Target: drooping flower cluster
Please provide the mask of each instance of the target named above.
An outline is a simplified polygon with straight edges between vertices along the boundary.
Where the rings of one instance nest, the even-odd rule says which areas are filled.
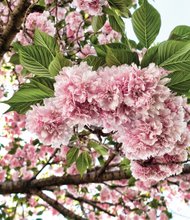
[[[31,13],[29,14],[26,19],[23,30],[20,30],[16,37],[23,45],[27,45],[32,43],[35,29],[38,29],[52,36],[54,36],[56,32],[56,30],[53,23],[48,19],[49,15],[49,12],[45,11],[42,13],[37,12]]]
[[[105,0],[74,0],[74,2],[73,2],[75,6],[81,10],[82,10],[89,14],[90,15],[94,16],[94,15],[98,16],[96,15],[101,15],[102,13],[102,6],[106,4],[108,2]]]
[[[52,144],[56,146],[68,142],[72,132],[72,127],[76,124],[83,126],[87,124],[102,126],[109,131],[114,130],[118,132],[115,137],[118,141],[123,143],[122,151],[132,162],[132,170],[134,177],[142,179],[159,180],[176,173],[181,172],[182,167],[178,162],[186,160],[187,156],[185,149],[190,143],[190,139],[189,130],[187,124],[189,118],[186,100],[180,96],[176,96],[164,85],[169,81],[165,77],[168,72],[151,64],[148,68],[140,69],[134,65],[130,66],[124,65],[117,67],[110,67],[100,68],[97,72],[92,70],[86,63],[82,63],[78,66],[68,67],[63,68],[60,73],[56,78],[55,89],[55,97],[45,101],[44,106],[33,106],[33,109],[27,113],[27,121],[26,125],[29,130],[37,135],[40,140],[46,144]]]

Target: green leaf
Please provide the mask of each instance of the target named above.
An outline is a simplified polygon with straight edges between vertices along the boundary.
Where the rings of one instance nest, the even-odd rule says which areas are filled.
[[[45,3],[45,1],[44,0],[40,0],[36,3],[41,6],[46,6]]]
[[[18,52],[19,50],[20,48],[21,50],[23,46],[18,42],[13,42],[11,46],[12,46],[15,51]]]
[[[129,51],[125,49],[115,49],[107,48],[106,62],[109,67],[110,65],[110,67],[114,65],[119,66],[123,64],[128,64],[130,65],[132,63],[136,63],[138,66],[139,62],[138,55],[134,52]]]
[[[48,51],[52,54],[50,55],[54,56],[56,55],[56,51],[60,50],[58,46],[55,38],[51,36],[46,33],[43,32],[38,29],[35,30],[34,39],[34,44],[37,45],[42,46],[48,49]]]
[[[184,46],[184,47],[177,51],[170,57],[166,60],[160,64],[160,67],[162,67],[168,70],[170,70],[174,72],[176,71],[189,72],[190,66],[190,43]]]
[[[160,15],[156,9],[151,5],[149,4],[147,0],[144,0],[144,1],[140,8],[136,10],[132,16],[132,23],[134,31],[137,37],[142,45],[147,48],[153,43],[159,32],[161,24],[161,20]]]
[[[116,49],[120,50],[121,49],[129,49],[125,44],[121,43],[108,43],[110,44],[98,45],[93,45],[95,49],[98,56],[106,57],[107,52],[107,48]]]
[[[98,157],[99,164],[102,166],[105,164],[104,157],[102,155]]]
[[[113,29],[114,30],[123,34],[124,34],[125,30],[125,24],[123,20],[116,14],[112,15],[109,15],[109,22],[111,26]]]
[[[128,186],[130,187],[135,186],[136,179],[133,177],[131,177],[128,181]]]
[[[53,57],[51,53],[50,53],[48,49],[42,46],[34,45],[26,46],[19,49],[20,61],[21,65],[26,69],[32,73],[38,76],[46,77],[50,77],[50,74],[48,68],[49,65],[53,59]]]
[[[171,90],[177,92],[181,94],[185,94],[189,92],[190,88],[190,72],[187,72],[178,71],[171,73],[169,76],[169,77],[171,80],[167,85]]]
[[[157,209],[159,205],[159,201],[157,199],[153,199],[150,203],[150,205],[149,203],[150,207],[155,208],[153,209]]]
[[[102,28],[106,21],[106,15],[101,15],[103,16],[93,16],[92,19],[92,27],[94,31],[95,32],[99,31],[98,30]]]
[[[21,64],[20,63],[19,57],[18,53],[16,53],[12,55],[10,59],[10,63],[17,65]]]
[[[44,210],[42,210],[38,212],[37,215],[42,215],[44,212]]]
[[[130,169],[130,160],[126,158],[124,158],[120,163],[121,169],[125,171],[129,171]]]
[[[30,209],[28,213],[30,216],[33,216],[33,213]]]
[[[43,77],[34,77],[36,78],[32,78],[30,81],[30,84],[25,84],[25,87],[31,87],[31,84],[35,89],[35,87],[38,88],[49,95],[49,97],[52,97],[54,94],[54,85],[52,85],[56,82],[52,79],[51,79]]]
[[[114,8],[120,10],[121,12],[126,13],[128,10],[128,8],[126,8],[132,4],[132,0],[108,0],[109,5]]]
[[[49,71],[51,75],[52,76],[54,77],[55,76],[59,73],[62,68],[66,66],[70,66],[72,65],[71,61],[64,57],[61,53],[57,53],[55,58],[52,61],[49,66]]]
[[[152,47],[146,51],[145,55],[144,55],[142,60],[141,62],[141,66],[142,68],[146,67],[151,63],[155,63],[157,62],[158,52],[158,46],[153,46],[155,47]]]
[[[175,27],[171,32],[169,38],[169,39],[174,40],[186,41],[190,40],[190,26],[182,25]]]
[[[88,147],[92,148],[101,155],[103,155],[101,156],[107,155],[108,151],[105,147],[101,145],[94,141],[90,140],[88,144]]]
[[[141,67],[145,67],[147,66],[151,63],[155,63],[159,65],[172,56],[178,51],[182,48],[186,46],[188,44],[185,42],[170,40],[168,41],[165,41],[156,46],[149,48],[143,57],[143,58],[141,62]]]
[[[179,50],[187,45],[187,43],[178,41],[170,40],[171,41],[166,41],[161,43],[158,47],[158,58],[156,62],[157,64],[161,64],[162,63],[171,57],[176,54],[177,50],[178,52]]]
[[[87,169],[87,168],[91,166],[91,158],[88,152],[82,152],[79,156],[76,162],[76,166],[78,171],[79,171],[80,175],[82,176]]]
[[[66,156],[67,165],[69,165],[69,166],[74,162],[77,160],[79,151],[79,148],[73,147],[68,151],[68,152]]]
[[[45,78],[33,78],[30,83],[27,83],[22,86],[21,87],[9,100],[2,102],[11,106],[10,107],[8,110],[8,112],[12,111],[16,111],[21,114],[23,114],[30,109],[30,106],[35,104],[38,103],[42,103],[43,101],[43,99],[51,97],[54,95],[53,86],[53,80]]]
[[[97,70],[100,66],[104,66],[106,62],[105,59],[106,58],[94,56],[93,55],[89,55],[86,59],[85,57],[85,60],[88,64],[89,66],[93,66],[93,70]]]
[[[115,10],[107,7],[103,7],[103,11],[105,14],[114,16],[116,14]]]
[[[162,211],[166,214],[169,219],[172,219],[173,216],[172,213],[167,210]]]

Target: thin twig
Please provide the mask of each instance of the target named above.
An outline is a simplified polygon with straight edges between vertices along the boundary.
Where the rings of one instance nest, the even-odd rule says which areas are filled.
[[[77,201],[80,203],[82,203],[80,202],[88,204],[90,205],[98,210],[103,212],[111,216],[115,217],[116,215],[112,213],[111,213],[108,211],[102,208],[92,201],[82,197],[76,197],[71,194],[72,193],[66,192],[65,196]]]
[[[65,217],[70,219],[77,220],[87,220],[87,219],[75,214],[75,213],[66,208],[59,203],[58,202],[58,201],[53,199],[49,197],[44,193],[41,191],[32,191],[32,193],[38,196],[52,207],[55,209]]]
[[[36,179],[36,178],[44,169],[47,165],[49,165],[50,162],[54,157],[59,150],[58,148],[57,148],[48,160],[40,170],[29,180],[31,181],[35,179]]]
[[[122,144],[123,143],[117,143],[115,146],[115,151],[111,153],[107,160],[102,167],[98,170],[97,175],[98,177],[103,174],[108,167],[109,165],[113,160],[118,153],[120,148],[121,148]]]
[[[7,5],[7,7],[8,7],[10,12],[13,12],[9,1],[7,0],[5,0]]]

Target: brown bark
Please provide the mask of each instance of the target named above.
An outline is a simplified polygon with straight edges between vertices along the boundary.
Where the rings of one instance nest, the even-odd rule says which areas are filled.
[[[117,180],[128,179],[131,177],[130,173],[127,173],[123,171],[109,171],[111,172],[106,172],[100,176],[98,178],[96,172],[90,172],[86,174],[84,174],[82,178],[80,175],[71,175],[59,177],[55,176],[52,176],[47,178],[39,179],[35,179],[31,181],[29,181],[21,180],[16,182],[10,181],[5,182],[1,184],[0,185],[0,194],[21,193],[28,193],[32,190],[39,189],[37,190],[42,190],[46,188],[51,186],[72,185],[76,185],[92,183],[101,183],[105,181]]]
[[[21,180],[16,182],[12,181],[8,181],[0,184],[0,194],[22,193],[30,193],[32,189],[33,190],[41,190],[46,189],[49,187],[54,187],[64,185],[76,185],[92,183],[102,183],[107,181],[118,180],[128,179],[132,176],[130,175],[132,174],[119,170],[115,171],[111,171],[103,173],[101,176],[98,176],[96,171],[89,172],[81,177],[80,175],[69,175],[60,177],[54,176],[53,176],[46,178],[38,179],[34,179],[30,181]],[[181,175],[190,174],[190,164],[186,164]]]
[[[29,0],[20,0],[18,4],[14,10],[10,15],[9,20],[6,26],[3,31],[3,32],[0,36],[0,60],[1,60],[4,54],[8,51],[13,40],[18,32],[19,32],[23,21],[28,8],[29,8],[30,4]]]
[[[88,220],[80,216],[75,214],[75,213],[69,210],[55,200],[49,197],[44,193],[41,191],[34,191],[33,193],[38,196],[52,207],[55,209],[65,217],[70,219],[77,220]]]

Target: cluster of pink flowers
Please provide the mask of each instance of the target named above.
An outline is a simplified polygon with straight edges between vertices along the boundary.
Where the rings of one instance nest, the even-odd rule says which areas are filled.
[[[37,12],[31,13],[29,14],[26,19],[24,30],[22,30],[18,33],[16,37],[23,45],[27,45],[32,43],[33,41],[33,37],[35,29],[38,29],[52,36],[54,36],[56,32],[56,30],[53,23],[48,19],[49,15],[49,12],[45,11],[42,13]]]
[[[85,44],[83,48],[81,48],[81,51],[77,54],[79,58],[83,59],[89,55],[96,55],[96,52],[94,48],[88,44],[86,44],[86,46]]]
[[[98,40],[100,44],[104,44],[111,43],[116,41],[120,41],[121,39],[121,34],[113,30],[109,22],[107,20],[106,22],[102,28],[101,27],[101,32],[98,37]]]
[[[144,180],[148,179],[157,181],[173,174],[181,172],[182,166],[179,162],[186,160],[187,156],[185,148],[190,144],[190,140],[189,129],[186,123],[190,120],[186,99],[180,96],[175,96],[166,86],[168,79],[164,78],[168,73],[164,70],[152,64],[147,68],[141,69],[134,65],[130,66],[124,65],[117,67],[107,67],[94,71],[85,63],[71,67],[64,67],[56,78],[55,89],[55,97],[45,100],[44,106],[33,106],[33,110],[28,111],[26,126],[30,131],[36,134],[43,143],[57,146],[63,143],[67,144],[72,134],[72,127],[77,124],[82,127],[86,124],[90,124],[102,126],[109,131],[113,130],[117,131],[115,136],[116,140],[123,143],[122,150],[126,157],[133,161],[131,165],[133,174],[137,178]]]
[[[79,12],[75,11],[74,11],[72,12],[71,12],[67,15],[65,19],[66,23],[66,31],[67,37],[68,37],[70,41],[75,40],[79,40],[79,41],[83,39],[84,35],[83,24],[84,22],[82,16]]]
[[[102,6],[106,4],[108,2],[105,0],[74,0],[73,2],[75,6],[81,10],[82,10],[89,14],[90,15],[94,16],[94,15],[98,16],[96,15],[101,15],[102,13]]]

